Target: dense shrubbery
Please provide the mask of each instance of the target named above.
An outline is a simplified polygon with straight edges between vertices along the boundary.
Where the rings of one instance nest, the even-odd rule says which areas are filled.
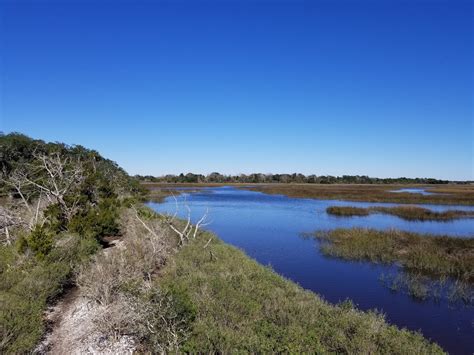
[[[74,269],[93,254],[99,247],[98,243],[94,240],[64,233],[55,237],[54,247],[48,243],[45,251],[43,246],[45,241],[40,241],[41,251],[30,256],[27,248],[25,252],[17,251],[15,247],[0,246],[0,339],[0,352],[5,353],[22,353],[30,351],[37,343],[44,330],[43,317],[43,312],[48,302],[54,299],[69,284],[71,275]],[[40,229],[32,233],[37,243],[41,239],[41,234],[45,232]],[[33,249],[32,245],[31,234],[28,240],[28,247]]]
[[[120,210],[126,198],[128,202],[140,195],[140,185],[113,162],[103,158],[95,151],[79,146],[69,146],[58,143],[46,143],[40,140],[34,140],[20,134],[11,134],[0,137],[0,167],[1,171],[0,190],[3,195],[0,222],[0,234],[3,238],[0,247],[0,339],[0,353],[21,353],[31,351],[42,334],[44,328],[42,315],[47,303],[54,299],[70,282],[74,271],[99,249],[104,237],[118,235],[120,231],[119,220]]]

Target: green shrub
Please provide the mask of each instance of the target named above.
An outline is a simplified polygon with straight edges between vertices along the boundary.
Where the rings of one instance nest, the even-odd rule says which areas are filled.
[[[47,225],[51,232],[55,233],[59,233],[67,229],[67,220],[64,214],[59,205],[60,204],[52,204],[47,207],[44,211],[45,218],[47,219]]]
[[[71,271],[69,264],[61,262],[51,263],[41,261],[39,262],[30,262],[17,268],[4,269],[0,276],[0,340],[0,353],[27,353],[36,345],[44,330],[43,317],[43,311],[48,301],[54,298],[62,292],[64,286],[67,282]]]
[[[196,316],[196,308],[185,290],[176,285],[170,285],[163,290],[156,288],[146,295],[146,299],[142,301],[148,310],[147,315],[142,321],[142,342],[154,353],[166,351],[176,351],[181,343],[187,338],[191,330],[192,324]],[[156,331],[152,332],[144,326],[148,324]]]
[[[49,253],[52,250],[54,242],[52,234],[48,232],[45,228],[37,226],[30,234],[26,241],[28,246],[35,254],[39,259],[44,259]]]
[[[105,237],[117,235],[120,231],[120,227],[118,223],[120,203],[115,199],[105,199],[100,202],[97,207],[88,209],[74,216],[69,225],[69,229],[74,232],[94,238],[100,241]]]

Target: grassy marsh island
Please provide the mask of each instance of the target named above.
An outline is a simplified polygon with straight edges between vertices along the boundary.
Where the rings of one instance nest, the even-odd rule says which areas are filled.
[[[322,242],[321,247],[325,254],[350,260],[360,260],[381,263],[400,263],[405,269],[422,272],[439,278],[448,277],[467,282],[474,283],[474,239],[443,236],[424,235],[396,230],[381,231],[373,229],[355,228],[339,229],[314,233],[314,237]]]
[[[406,220],[417,221],[449,221],[462,218],[474,218],[474,211],[451,210],[440,212],[433,211],[429,209],[416,206],[405,206],[383,207],[380,206],[363,208],[364,207],[340,206],[330,206],[325,210],[329,214],[343,217],[360,216],[367,216],[374,213],[380,213],[393,215]]]
[[[425,276],[433,280],[442,282],[450,279],[455,283],[458,291],[462,290],[464,300],[471,304],[473,294],[474,274],[474,238],[458,238],[454,237],[425,235],[395,230],[381,231],[373,229],[353,228],[349,229],[339,229],[328,231],[317,231],[312,236],[320,242],[320,248],[324,255],[350,260],[364,261],[387,264],[399,264],[405,273],[419,277]],[[415,278],[409,281],[414,282]]]

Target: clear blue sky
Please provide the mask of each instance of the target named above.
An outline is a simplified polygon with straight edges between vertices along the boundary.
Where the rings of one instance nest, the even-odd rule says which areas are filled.
[[[87,146],[116,161],[130,173],[155,174],[190,172],[203,173],[296,172],[322,174],[364,174],[383,177],[414,176],[456,179],[474,179],[473,154],[473,62],[473,6],[471,0],[447,0],[217,1],[24,1],[0,0],[1,113],[0,130],[5,132],[18,131],[37,138]]]

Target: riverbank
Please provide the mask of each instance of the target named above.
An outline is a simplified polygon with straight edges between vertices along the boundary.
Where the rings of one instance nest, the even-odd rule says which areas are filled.
[[[401,353],[437,353],[442,351],[437,346],[429,343],[418,334],[388,325],[380,314],[357,311],[349,301],[339,305],[331,305],[312,292],[304,290],[297,285],[251,259],[239,250],[220,241],[216,236],[206,232],[175,255],[172,260],[163,270],[163,276],[158,282],[162,285],[177,287],[185,293],[192,302],[196,313],[191,332],[180,348],[184,351],[195,352],[290,352]]]
[[[67,342],[61,341],[61,345],[74,352],[76,346],[82,349],[91,346],[98,349],[104,344],[117,349],[127,348],[147,352],[280,352],[410,353],[427,354],[443,353],[442,349],[416,333],[389,325],[379,313],[358,311],[350,301],[337,305],[329,304],[317,295],[280,276],[270,269],[261,265],[237,249],[223,242],[214,234],[202,230],[180,247],[176,235],[163,218],[144,209],[138,209],[138,218],[133,210],[128,211],[124,220],[124,234],[118,245],[98,254],[90,265],[78,274],[78,302],[69,313],[71,319],[62,319],[64,327],[76,324],[81,320],[81,332],[90,343],[71,337]],[[82,312],[85,302],[93,312]],[[67,329],[59,328],[56,334],[63,334]],[[176,228],[180,229],[181,221],[176,221]],[[86,318],[77,319],[76,314]]]

